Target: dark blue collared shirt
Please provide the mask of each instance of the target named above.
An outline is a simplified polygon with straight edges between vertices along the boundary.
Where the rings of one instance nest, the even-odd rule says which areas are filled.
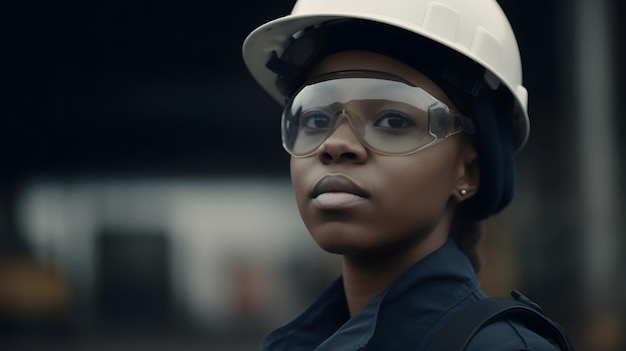
[[[414,265],[385,290],[380,293],[354,315],[350,317],[344,292],[342,278],[338,279],[306,310],[294,320],[270,333],[262,342],[262,351],[303,351],[400,350],[413,351],[426,350],[439,330],[443,327],[450,317],[462,307],[486,296],[479,288],[471,263],[455,244],[453,240],[449,240],[446,244]],[[481,350],[506,351],[528,350],[539,351],[552,351],[559,350],[546,340],[523,326],[511,321],[503,320],[491,324],[479,332],[472,340],[466,350],[475,351]]]

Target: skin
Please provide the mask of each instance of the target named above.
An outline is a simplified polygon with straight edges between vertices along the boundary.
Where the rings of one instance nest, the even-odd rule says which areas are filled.
[[[365,148],[354,135],[345,119],[335,132],[311,156],[291,159],[291,177],[298,207],[304,223],[319,246],[327,251],[343,255],[343,275],[346,297],[351,316],[411,266],[443,245],[447,239],[452,215],[457,204],[471,197],[478,189],[479,177],[476,164],[476,151],[458,134],[430,147],[409,155],[395,156],[382,155]],[[360,51],[345,51],[330,55],[323,59],[313,72],[312,76],[336,71],[360,69],[384,71],[404,78],[422,88],[454,110],[454,105],[437,85],[418,71],[392,58],[376,53]],[[329,174],[345,176],[367,192],[367,197],[336,206],[321,203],[310,196],[317,180]],[[463,196],[458,192],[464,188],[468,193]]]

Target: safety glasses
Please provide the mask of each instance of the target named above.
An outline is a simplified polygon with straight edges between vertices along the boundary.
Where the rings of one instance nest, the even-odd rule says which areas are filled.
[[[286,106],[282,118],[282,141],[284,149],[295,157],[304,157],[312,155],[346,118],[355,135],[364,146],[375,152],[386,155],[407,155],[418,151],[442,141],[449,136],[462,132],[474,134],[475,128],[471,119],[451,112],[447,106],[420,88],[389,73],[374,71],[341,71],[320,76],[309,82],[296,93]]]

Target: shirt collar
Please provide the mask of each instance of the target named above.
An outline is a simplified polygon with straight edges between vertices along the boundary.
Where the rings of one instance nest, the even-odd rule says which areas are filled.
[[[262,350],[282,351],[327,350],[357,350],[369,345],[382,344],[383,348],[397,350],[418,343],[424,338],[443,315],[470,294],[478,289],[478,284],[470,262],[451,239],[446,244],[411,267],[388,288],[380,293],[350,319],[344,292],[342,278],[337,279],[313,304],[294,320],[269,334],[263,341]]]

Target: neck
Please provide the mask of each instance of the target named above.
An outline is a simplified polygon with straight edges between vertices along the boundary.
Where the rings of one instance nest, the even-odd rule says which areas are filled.
[[[413,265],[445,244],[448,236],[449,225],[446,220],[441,222],[430,235],[416,243],[400,250],[393,250],[383,253],[373,253],[369,255],[343,255],[343,279],[345,294],[351,317],[373,298],[388,287],[401,275]]]

